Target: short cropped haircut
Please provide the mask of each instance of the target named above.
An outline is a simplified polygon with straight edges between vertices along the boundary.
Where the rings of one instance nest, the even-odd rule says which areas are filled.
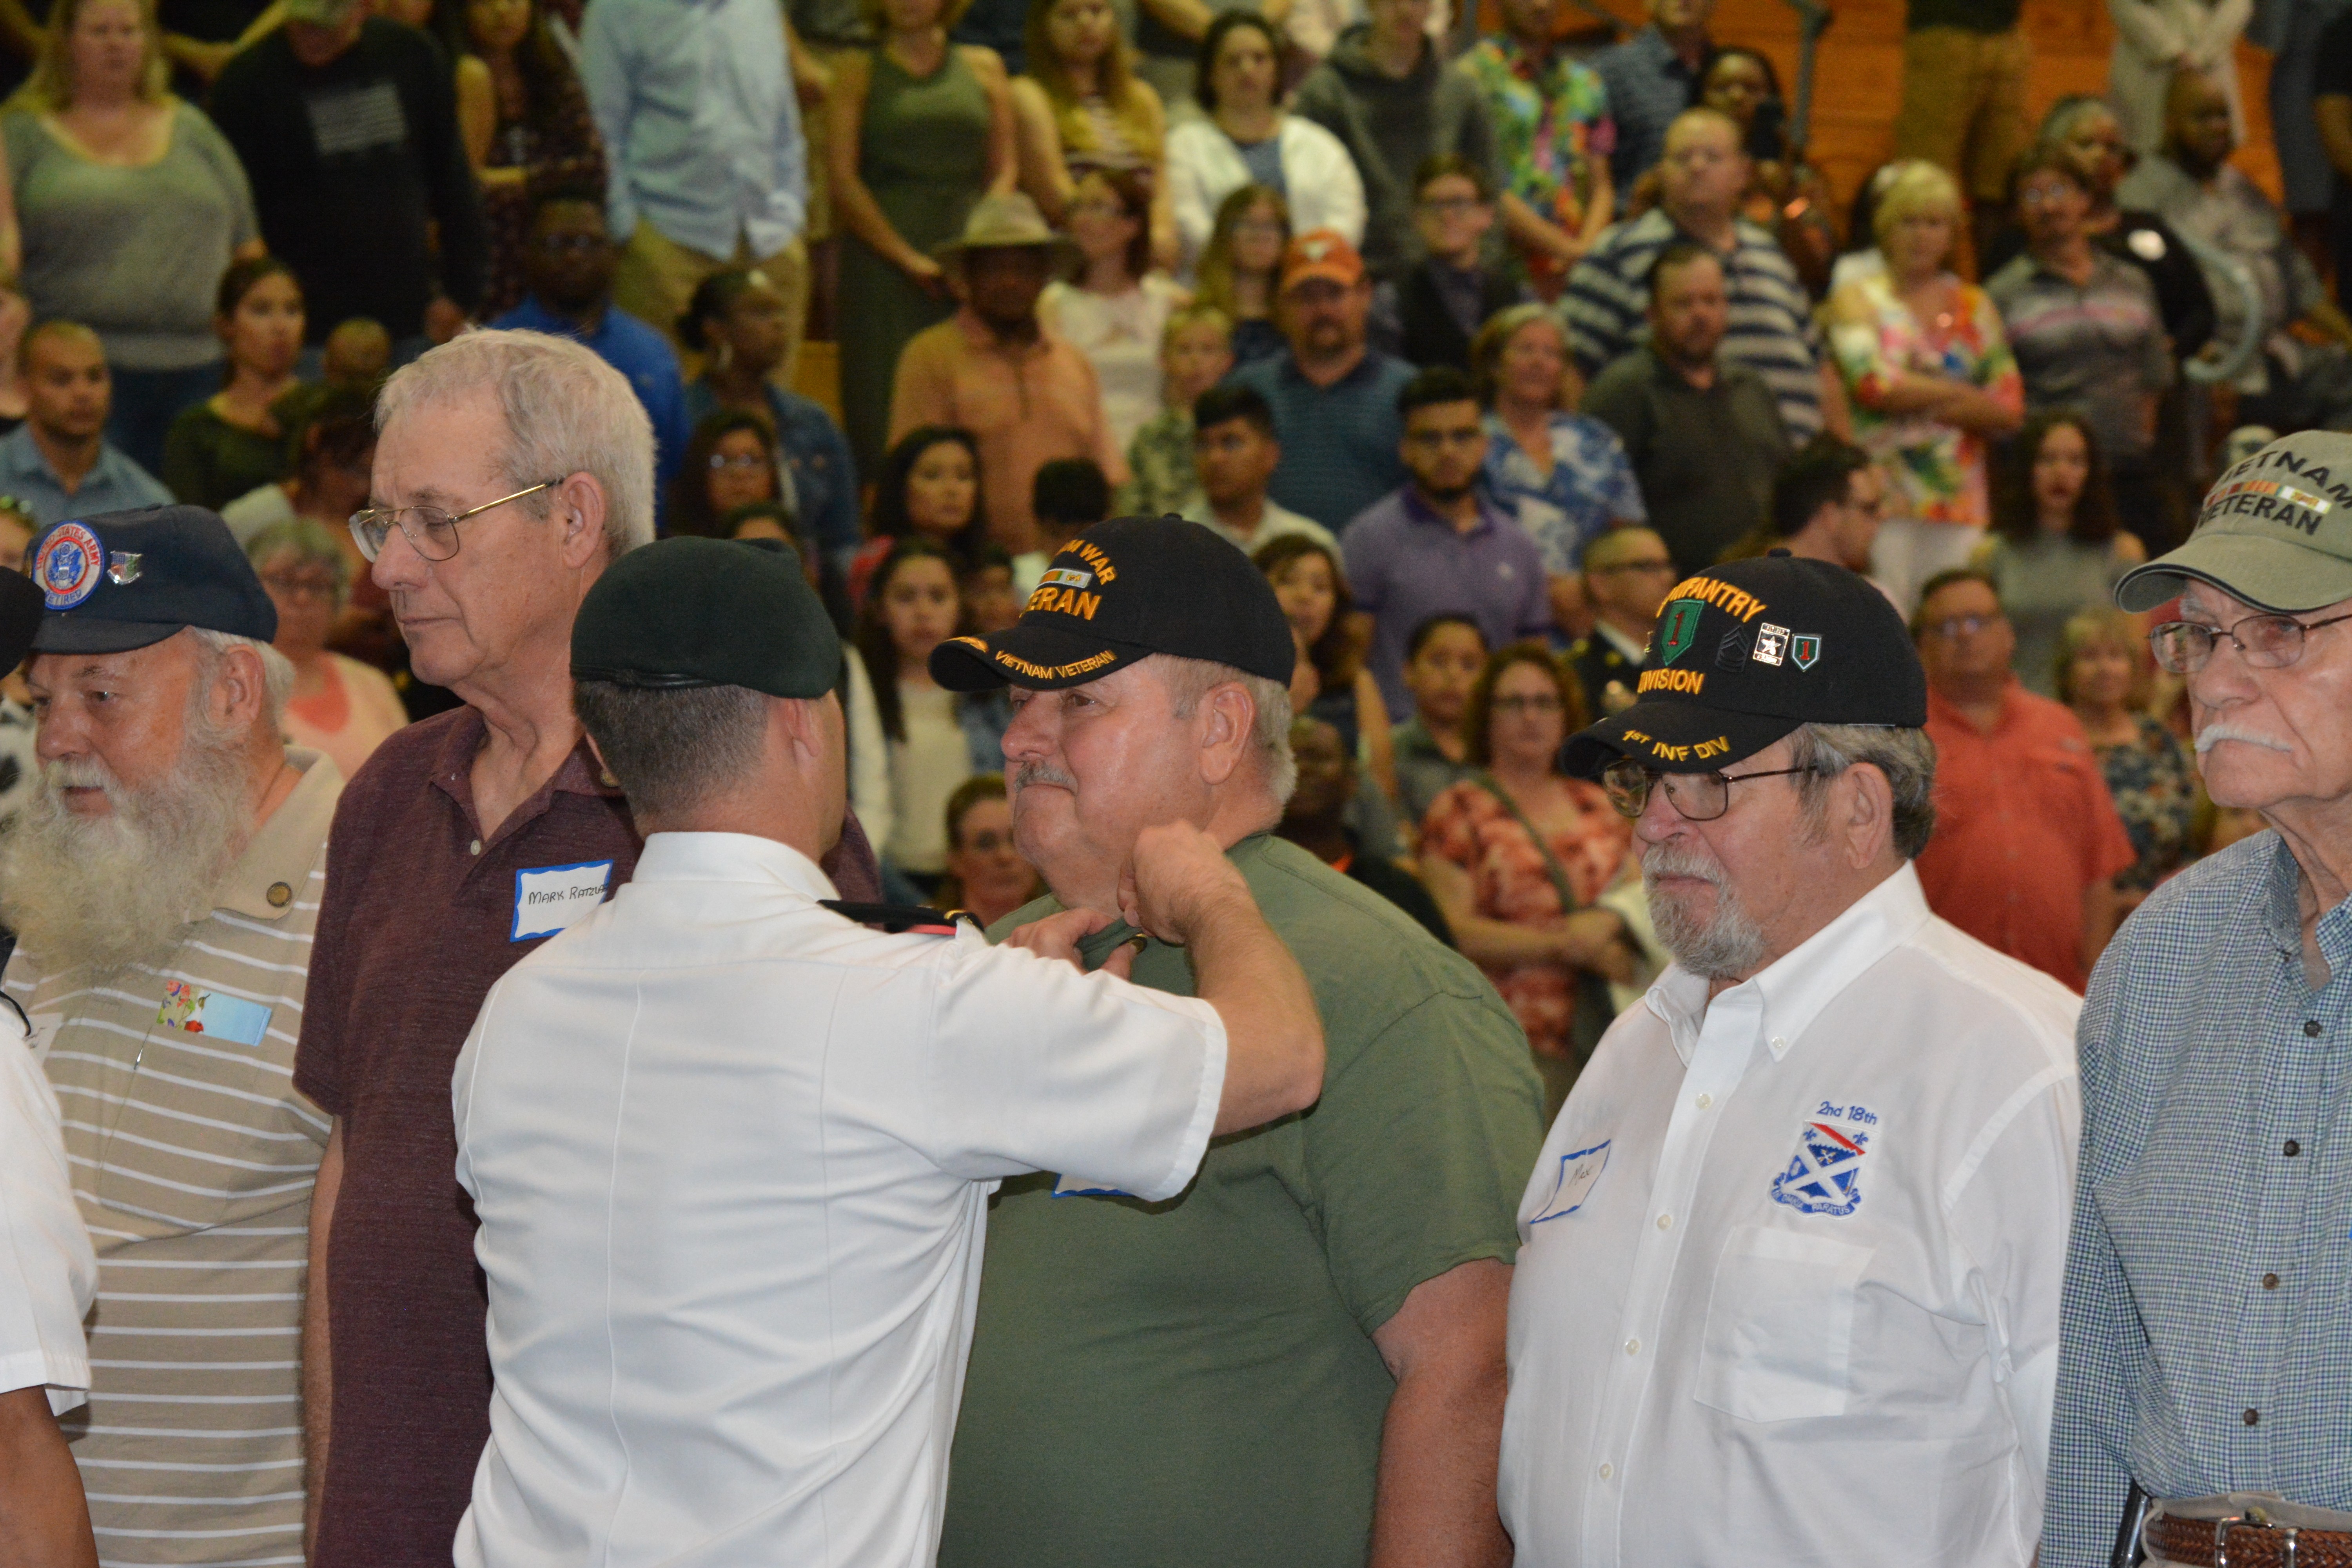
[[[1437,633],[1451,625],[1469,629],[1479,640],[1482,658],[1486,649],[1486,640],[1483,628],[1474,616],[1460,612],[1442,612],[1424,618],[1412,629],[1407,641],[1404,658],[1408,664],[1417,658]]]
[[[1807,770],[1797,778],[1801,803],[1817,837],[1826,831],[1826,790],[1829,780],[1857,765],[1874,765],[1887,779],[1893,797],[1892,837],[1896,852],[1906,860],[1916,858],[1932,837],[1936,816],[1933,794],[1937,751],[1925,729],[1862,725],[1804,724],[1792,731],[1789,766]]]
[[[1418,372],[1400,391],[1395,405],[1401,417],[1408,417],[1420,408],[1465,402],[1477,404],[1477,387],[1466,371],[1449,365],[1434,365]]]
[[[515,489],[583,472],[598,480],[605,498],[604,536],[612,558],[652,541],[654,534],[654,437],[651,423],[628,380],[585,346],[553,335],[511,329],[466,331],[392,374],[376,405],[379,432],[415,407],[454,402],[478,392],[488,393],[502,411],[507,436],[498,465],[505,485]],[[544,491],[516,502],[543,519],[549,510],[550,498]]]
[[[755,766],[764,738],[767,708],[761,693],[739,686],[651,689],[584,679],[574,682],[574,710],[638,816],[674,816],[742,779]]]
[[[1948,568],[1932,574],[1921,586],[1910,624],[1910,629],[1915,643],[1923,637],[1927,628],[1927,605],[1933,597],[1948,586],[1966,582],[1981,584],[2000,600],[1999,584],[1987,571],[1972,566]]]
[[[1665,246],[1652,263],[1645,275],[1646,295],[1651,305],[1655,305],[1669,271],[1704,260],[1713,262],[1720,268],[1723,260],[1719,255],[1696,242],[1685,239],[1677,239]]]
[[[1083,529],[1102,521],[1110,514],[1111,489],[1102,468],[1090,458],[1055,458],[1041,465],[1032,479],[1032,509],[1038,517],[1066,527]]]
[[[1825,505],[1843,502],[1849,496],[1851,476],[1869,467],[1872,459],[1862,448],[1826,431],[1813,437],[1780,466],[1772,483],[1770,520],[1775,532],[1782,539],[1796,537]]]
[[[1176,717],[1189,717],[1213,687],[1229,683],[1240,685],[1253,700],[1255,711],[1251,749],[1256,752],[1267,785],[1277,805],[1286,805],[1295,789],[1297,770],[1289,738],[1293,707],[1287,684],[1258,677],[1226,664],[1155,653],[1147,661],[1161,666],[1161,676]]]
[[[1278,438],[1275,416],[1268,402],[1254,386],[1227,383],[1210,388],[1196,399],[1192,410],[1196,433],[1239,418],[1248,423],[1268,439]]]
[[[1495,200],[1493,182],[1485,169],[1470,159],[1457,153],[1441,153],[1425,157],[1416,167],[1412,188],[1416,199],[1436,180],[1449,176],[1456,176],[1470,182],[1482,203]]]

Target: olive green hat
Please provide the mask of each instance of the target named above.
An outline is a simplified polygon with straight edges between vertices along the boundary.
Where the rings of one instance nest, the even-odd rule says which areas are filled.
[[[2116,603],[2127,611],[2148,611],[2181,593],[2187,580],[2204,581],[2262,611],[2301,613],[2352,599],[2352,435],[2315,429],[2281,437],[2230,468],[2207,493],[2195,531],[2181,546],[2125,574],[2116,588]]]

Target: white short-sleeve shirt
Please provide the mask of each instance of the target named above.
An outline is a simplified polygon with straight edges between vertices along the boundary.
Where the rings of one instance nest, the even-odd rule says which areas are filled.
[[[923,1568],[932,1561],[980,1274],[987,1199],[996,1179],[1033,1170],[1073,1171],[1152,1200],[1181,1193],[1203,1154],[1222,1092],[1226,1037],[1213,1008],[960,934],[883,936],[818,907],[833,888],[814,862],[770,839],[720,834],[656,834],[614,900],[513,968],[489,994],[454,1072],[458,1179],[476,1198],[494,1383],[490,1433],[455,1548],[458,1564],[793,1564],[795,1568]]]
[[[90,1240],[76,1206],[61,1139],[59,1106],[14,1008],[0,1006],[0,1393],[45,1384],[52,1411],[59,1414],[83,1404],[91,1380],[83,1322],[95,1299],[97,1267]]]
[[[2073,1043],[2079,997],[1933,917],[1907,865],[1788,956],[1708,1002],[1706,982],[1674,965],[1608,1033],[1554,1125],[1523,1201],[1509,1324],[1510,1376],[1498,1494],[1521,1568],[1823,1563],[2018,1568],[2038,1542],[2080,1103]]]

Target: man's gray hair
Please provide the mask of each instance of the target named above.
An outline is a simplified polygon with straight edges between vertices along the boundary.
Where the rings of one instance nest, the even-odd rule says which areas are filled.
[[[492,394],[502,409],[508,436],[500,465],[507,489],[516,489],[583,472],[597,479],[606,498],[604,533],[613,558],[652,541],[654,534],[654,436],[649,419],[626,378],[583,345],[549,334],[518,330],[486,330],[466,332],[394,374],[380,395],[375,416],[380,432],[415,405],[449,403],[480,390]],[[520,502],[543,518],[550,501],[543,492]]]
[[[1213,688],[1223,684],[1239,684],[1249,696],[1255,709],[1251,747],[1262,764],[1263,775],[1277,806],[1287,804],[1297,783],[1297,766],[1289,738],[1293,710],[1287,686],[1222,663],[1163,655],[1154,655],[1177,717],[1188,717]]]
[[[297,679],[293,664],[272,646],[255,639],[201,627],[187,628],[198,649],[199,673],[194,687],[192,719],[203,713],[202,700],[217,677],[223,658],[231,648],[247,647],[257,654],[263,668],[265,711],[263,718],[272,735],[282,733],[284,711]]]
[[[638,816],[674,816],[745,778],[757,766],[767,721],[763,694],[737,685],[654,689],[584,679],[574,682],[574,710]]]
[[[1876,766],[1888,782],[1893,797],[1892,820],[1894,847],[1905,860],[1914,859],[1924,849],[1936,826],[1933,790],[1937,754],[1934,743],[1924,729],[1810,723],[1800,725],[1791,736],[1788,766],[1811,770],[1798,778],[1801,799],[1816,831],[1825,830],[1827,781],[1858,764]]]

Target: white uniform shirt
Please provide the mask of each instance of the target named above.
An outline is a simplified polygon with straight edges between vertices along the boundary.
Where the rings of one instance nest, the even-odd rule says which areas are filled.
[[[0,1393],[46,1384],[53,1414],[85,1404],[90,1375],[83,1322],[94,1300],[98,1271],[91,1243],[77,1208],[62,1143],[58,1103],[13,1008],[0,1007]]]
[[[1222,1092],[1226,1037],[1213,1007],[987,943],[967,925],[954,937],[877,934],[816,906],[835,892],[816,865],[780,843],[729,834],[656,834],[613,900],[514,967],[491,992],[454,1072],[459,1181],[476,1196],[495,1383],[491,1430],[455,1548],[458,1564],[792,1564],[793,1568],[927,1568],[933,1559],[980,1274],[987,1199],[996,1179],[1036,1169],[1076,1171],[1152,1200],[1181,1193],[1202,1157]]]
[[[2038,1540],[2080,1103],[2072,1037],[2079,997],[1932,916],[1908,865],[1780,962],[1707,1003],[1706,982],[1675,965],[1609,1032],[1554,1125],[1523,1202],[1509,1325],[1510,1388],[1501,1457],[1500,1505],[1522,1568],[1824,1564],[1865,1560],[1881,1568],[2020,1568]]]

